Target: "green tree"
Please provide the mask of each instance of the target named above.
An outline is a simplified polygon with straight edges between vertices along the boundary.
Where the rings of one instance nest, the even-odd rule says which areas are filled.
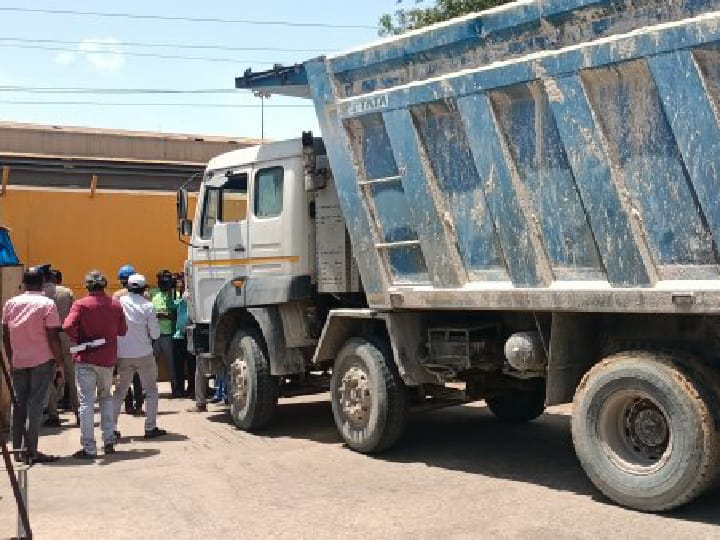
[[[395,35],[436,23],[469,13],[483,10],[512,1],[513,0],[435,0],[433,7],[425,7],[426,0],[414,0],[415,7],[409,8],[399,8],[394,13],[382,15],[379,21],[379,35],[384,36]],[[397,4],[402,4],[404,0],[397,0]]]

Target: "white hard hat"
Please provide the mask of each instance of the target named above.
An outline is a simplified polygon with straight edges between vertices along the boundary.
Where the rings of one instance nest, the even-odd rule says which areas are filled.
[[[146,286],[146,279],[144,275],[138,274],[132,274],[128,279],[128,287],[137,288],[142,288]]]

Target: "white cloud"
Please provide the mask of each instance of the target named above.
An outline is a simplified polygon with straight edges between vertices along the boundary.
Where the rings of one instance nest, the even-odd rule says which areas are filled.
[[[13,75],[7,72],[0,68],[0,86],[10,86],[17,85],[21,83],[20,79]]]
[[[125,65],[126,59],[120,42],[116,38],[110,37],[105,38],[91,39],[84,39],[74,51],[64,51],[58,54],[55,59],[56,63],[66,66],[76,63],[78,61],[86,61],[90,67],[96,71],[103,73],[114,73],[120,70]]]
[[[90,64],[98,71],[111,73],[119,71],[125,65],[125,56],[119,41],[115,38],[110,37],[101,39],[87,39],[82,41],[78,49],[85,57]]]
[[[62,65],[68,65],[73,64],[76,60],[77,56],[75,52],[69,51],[64,51],[55,56],[55,63]]]

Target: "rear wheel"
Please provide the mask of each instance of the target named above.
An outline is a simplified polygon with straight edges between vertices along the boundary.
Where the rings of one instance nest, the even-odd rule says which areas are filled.
[[[406,389],[397,372],[390,353],[373,341],[363,338],[351,338],[343,347],[336,358],[331,382],[332,408],[337,427],[346,443],[351,449],[364,453],[376,453],[387,449],[397,441],[404,430],[407,417],[407,396]]]
[[[545,407],[545,383],[544,379],[533,380],[530,387],[526,389],[517,389],[485,400],[490,410],[499,420],[510,423],[523,423],[533,420],[543,414]]]
[[[253,330],[239,330],[235,335],[228,349],[227,356],[225,363],[229,371],[228,382],[228,393],[231,414],[236,425],[241,429],[250,430],[262,428],[269,423],[276,408],[278,397],[278,388],[277,381],[270,373],[270,364],[267,356],[262,338],[258,332]]]
[[[642,511],[662,511],[671,509],[690,501],[709,487],[717,471],[720,454],[717,429],[712,413],[718,399],[691,369],[696,360],[680,359],[671,354],[643,351],[616,354],[607,358],[592,368],[584,377],[575,395],[572,428],[573,439],[577,454],[584,469],[598,489],[619,504]]]

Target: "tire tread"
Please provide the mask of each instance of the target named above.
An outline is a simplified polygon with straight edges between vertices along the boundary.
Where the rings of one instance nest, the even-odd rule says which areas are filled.
[[[588,381],[615,365],[626,362],[646,362],[655,364],[658,368],[665,370],[682,385],[703,415],[712,416],[711,405],[720,398],[701,374],[700,360],[686,353],[670,351],[630,350],[616,353],[605,358],[593,366],[583,377],[577,389],[573,402],[574,411],[578,409],[588,390]],[[663,512],[683,505],[705,492],[717,481],[720,474],[720,435],[717,424],[711,421],[710,428],[712,432],[703,438],[703,453],[705,457],[700,464],[700,469],[693,485],[671,501],[657,505],[650,503],[640,510]],[[627,502],[619,501],[600,484],[595,486],[607,497],[627,506],[633,506]],[[572,437],[576,449],[580,443],[574,420],[573,422]],[[587,474],[591,475],[581,458],[581,463]]]
[[[237,426],[250,431],[257,430],[267,426],[271,420],[275,411],[278,397],[276,380],[271,376],[270,365],[267,355],[264,349],[264,341],[260,333],[253,329],[242,329],[237,331],[228,349],[229,352],[235,347],[242,347],[245,340],[249,341],[249,347],[253,357],[253,364],[255,368],[255,376],[257,383],[257,394],[254,415],[247,426]]]
[[[372,336],[368,337],[354,337],[349,339],[338,354],[338,359],[349,352],[356,354],[362,348],[377,366],[386,390],[387,406],[385,421],[382,433],[377,443],[370,448],[359,448],[355,446],[353,448],[361,453],[372,454],[384,452],[395,444],[402,435],[406,424],[408,411],[406,389],[394,364],[390,350],[380,337]]]

